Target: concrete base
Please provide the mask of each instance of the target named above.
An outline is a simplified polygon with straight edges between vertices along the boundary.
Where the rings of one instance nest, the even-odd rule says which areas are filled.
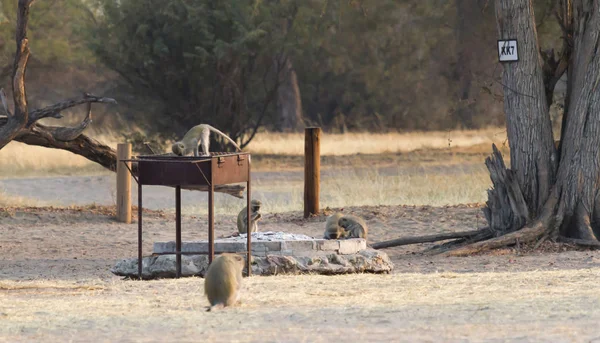
[[[354,273],[390,273],[393,269],[393,264],[385,252],[371,249],[364,249],[357,253],[348,255],[328,254],[321,256],[287,256],[271,255],[264,257],[253,257],[252,264],[252,275],[256,276],[312,274],[331,275]],[[142,263],[142,279],[173,278],[176,272],[175,255],[144,256]],[[208,255],[183,255],[182,260],[182,277],[198,276],[203,277],[208,267]],[[137,278],[138,268],[138,262],[137,258],[119,260],[111,270],[113,274],[134,279]]]
[[[346,255],[355,254],[367,248],[366,240],[360,238],[337,240],[313,239],[307,236],[287,234],[280,232],[258,232],[252,234],[251,250],[253,256],[264,257],[268,255],[291,256],[309,256],[333,254]],[[215,253],[228,252],[246,252],[246,235],[243,234],[239,236],[215,240]],[[182,242],[182,253],[187,254],[206,254],[208,251],[208,241],[189,241],[187,242]],[[175,254],[175,241],[170,241],[166,242],[155,242],[153,248],[153,253],[157,255],[171,254]]]

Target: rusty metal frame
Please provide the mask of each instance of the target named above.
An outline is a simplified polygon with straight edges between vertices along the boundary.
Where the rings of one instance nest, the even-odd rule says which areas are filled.
[[[208,225],[209,247],[208,251],[209,265],[213,261],[215,253],[214,248],[214,204],[215,176],[224,163],[223,157],[230,156],[237,156],[237,167],[241,166],[244,159],[241,154],[235,153],[218,153],[211,152],[211,156],[201,159],[195,158],[191,159],[185,158],[160,155],[152,156],[147,155],[132,159],[119,160],[124,164],[138,185],[138,278],[142,281],[143,259],[143,250],[142,245],[143,241],[142,216],[142,189],[143,184],[126,162],[138,163],[138,174],[140,170],[140,166],[139,162],[144,160],[163,163],[178,162],[182,162],[193,163],[201,174],[204,181],[209,186],[208,203]],[[246,262],[247,276],[251,275],[251,239],[250,226],[251,218],[250,214],[251,206],[251,158],[249,153],[242,153],[248,156],[248,172],[245,177],[247,198],[247,241]],[[175,185],[176,219],[176,228],[175,232],[176,240],[176,278],[181,277],[181,255],[184,254],[181,250],[181,184]],[[211,175],[210,182],[198,164],[210,162],[210,169]],[[148,159],[149,156],[152,160]]]

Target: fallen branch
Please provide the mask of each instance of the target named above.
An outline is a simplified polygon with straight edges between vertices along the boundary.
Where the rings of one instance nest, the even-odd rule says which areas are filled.
[[[467,238],[461,238],[450,241],[445,242],[428,248],[422,253],[429,255],[435,255],[439,254],[471,244],[492,238],[494,233],[488,228],[484,229],[480,229],[478,234],[474,236]]]
[[[374,249],[382,249],[392,247],[422,243],[439,241],[453,239],[459,239],[470,238],[482,233],[483,230],[471,230],[473,231],[468,231],[448,233],[420,236],[406,237],[385,241],[372,244],[371,247]]]
[[[521,243],[528,243],[534,241],[543,235],[554,231],[554,210],[558,202],[558,197],[556,188],[554,188],[544,206],[540,217],[530,224],[520,230],[509,233],[499,237],[475,243],[444,253],[445,256],[465,256],[509,245],[514,244],[518,241]]]

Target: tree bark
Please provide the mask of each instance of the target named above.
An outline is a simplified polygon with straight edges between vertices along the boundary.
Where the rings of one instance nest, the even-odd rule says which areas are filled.
[[[13,98],[15,106],[14,113],[12,115],[6,106],[7,120],[6,124],[0,127],[0,149],[10,142],[27,123],[28,119],[28,112],[25,85],[25,77],[27,64],[30,54],[27,33],[27,27],[29,12],[29,8],[33,0],[19,0],[18,7],[18,14],[16,32],[16,44],[17,48],[13,68],[13,76],[12,80],[13,94]]]
[[[600,215],[596,210],[600,178],[600,110],[600,56],[598,49],[600,42],[600,11],[598,1],[588,0],[574,0],[572,4],[573,22],[573,51],[569,66],[569,83],[572,87],[569,96],[568,116],[562,139],[561,161],[558,171],[558,180],[556,186],[561,198],[557,215],[561,223],[561,231],[554,231],[554,237],[560,233],[582,239],[596,240],[592,225],[598,228]]]
[[[556,176],[557,158],[552,133],[552,128],[545,93],[544,78],[538,46],[532,0],[495,0],[498,34],[500,39],[517,38],[519,62],[503,63],[503,75],[504,107],[511,158],[511,167],[529,210],[529,220],[536,217],[547,199]]]

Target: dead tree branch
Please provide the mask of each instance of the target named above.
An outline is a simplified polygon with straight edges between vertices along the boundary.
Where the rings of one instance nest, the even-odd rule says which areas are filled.
[[[483,211],[490,228],[497,236],[517,230],[521,228],[529,221],[530,217],[529,210],[519,185],[512,170],[506,168],[502,155],[494,143],[492,146],[493,151],[492,156],[486,158],[485,163],[490,173],[490,177],[494,187],[488,191],[488,200]]]
[[[28,128],[34,123],[39,120],[43,118],[49,117],[56,118],[62,118],[61,111],[81,104],[97,102],[98,103],[108,103],[117,104],[117,101],[115,99],[103,97],[99,97],[86,93],[85,92],[83,98],[74,100],[69,100],[61,102],[51,106],[33,111],[29,115],[29,119],[27,125]]]
[[[16,32],[16,42],[17,48],[13,68],[13,98],[15,106],[15,110],[13,115],[7,116],[7,120],[6,124],[0,127],[0,149],[11,141],[27,123],[28,117],[27,103],[25,89],[25,75],[28,59],[30,55],[27,36],[27,27],[29,10],[32,0],[19,0],[18,7],[17,25]]]
[[[372,244],[371,247],[374,249],[381,249],[399,246],[430,242],[442,241],[443,240],[456,239],[471,238],[482,233],[485,229],[477,230],[458,232],[446,233],[430,235],[420,236],[406,237],[385,241]]]
[[[553,231],[555,223],[555,211],[559,199],[556,188],[554,188],[546,203],[545,203],[540,217],[520,230],[506,234],[502,236],[468,245],[445,253],[446,256],[465,256],[513,244],[515,244],[517,240],[521,243],[528,243],[536,240],[540,238],[545,234]]]
[[[70,141],[75,139],[81,135],[85,129],[90,124],[92,120],[91,115],[91,103],[88,103],[88,112],[86,116],[82,122],[78,126],[70,128],[66,127],[58,127],[52,132],[52,136],[57,140],[62,141]]]

